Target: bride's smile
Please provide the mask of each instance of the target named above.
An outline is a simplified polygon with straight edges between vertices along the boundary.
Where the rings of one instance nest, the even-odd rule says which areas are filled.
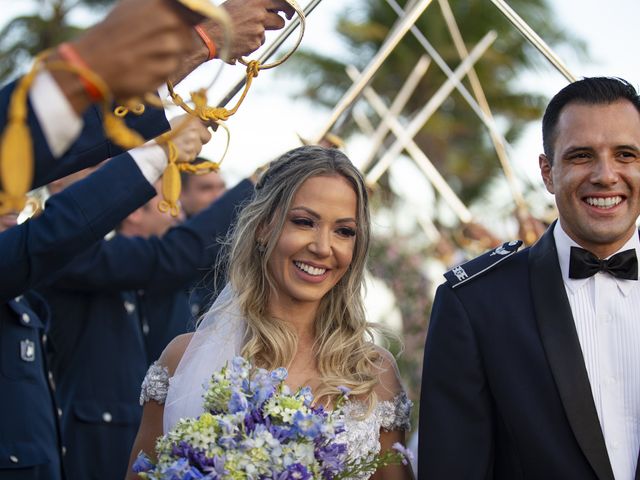
[[[268,269],[274,281],[275,294],[272,298],[272,302],[277,303],[286,299],[290,301],[318,303],[341,279],[351,264],[356,238],[357,197],[352,185],[343,176],[318,176],[310,178],[304,182],[296,193],[286,217],[285,224],[268,262]]]

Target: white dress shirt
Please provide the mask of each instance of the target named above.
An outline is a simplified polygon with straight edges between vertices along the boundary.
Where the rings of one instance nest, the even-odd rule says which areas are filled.
[[[29,92],[31,103],[50,150],[54,157],[60,157],[73,143],[81,133],[83,126],[83,119],[77,115],[54,79],[47,71],[43,70],[36,76]],[[159,179],[167,165],[167,157],[163,149],[153,142],[149,142],[143,146],[133,149],[128,152],[132,157],[145,178],[152,184]]]
[[[558,221],[553,232],[563,279],[582,351],[599,420],[612,468],[616,480],[634,480],[640,441],[640,281],[618,279],[602,271],[586,279],[569,279],[570,247],[579,245],[566,234]],[[637,256],[640,251],[640,238],[635,233],[619,251],[635,249]]]

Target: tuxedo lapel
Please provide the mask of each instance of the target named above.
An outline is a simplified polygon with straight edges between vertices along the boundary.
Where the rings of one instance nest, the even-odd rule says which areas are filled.
[[[594,403],[586,369],[570,306],[568,302],[556,251],[552,225],[538,242],[530,248],[529,257],[530,281],[535,314],[544,349],[569,422],[580,447],[600,480],[615,480],[612,471]],[[637,473],[636,479],[640,480]]]

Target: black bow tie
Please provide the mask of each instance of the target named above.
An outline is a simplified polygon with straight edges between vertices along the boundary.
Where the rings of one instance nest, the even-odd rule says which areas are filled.
[[[608,259],[600,259],[590,252],[584,249],[576,247],[571,247],[570,257],[569,278],[576,279],[588,278],[600,271],[608,273],[617,278],[633,280],[638,280],[638,264],[635,249],[630,249],[619,253],[612,256]]]

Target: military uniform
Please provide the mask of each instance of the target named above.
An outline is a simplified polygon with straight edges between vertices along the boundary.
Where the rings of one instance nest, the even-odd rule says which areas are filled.
[[[112,160],[93,175],[51,198],[43,215],[0,233],[0,248],[4,252],[0,261],[0,298],[3,302],[0,312],[1,369],[0,374],[0,413],[2,417],[0,433],[0,477],[55,480],[61,477],[58,456],[62,450],[57,433],[58,408],[51,397],[52,377],[46,367],[40,340],[46,330],[49,315],[40,302],[30,305],[21,294],[49,277],[89,245],[101,238],[129,213],[150,199],[155,193],[155,189],[144,177],[131,157],[125,154]]]
[[[124,152],[123,148],[117,145],[105,136],[100,109],[95,106],[89,107],[82,117],[83,127],[79,136],[66,152],[60,157],[54,156],[50,149],[42,127],[39,123],[29,99],[28,104],[28,126],[31,134],[34,159],[34,179],[31,188],[37,188],[59,178],[88,167],[93,166],[108,158],[114,157]],[[151,139],[161,134],[170,128],[163,109],[147,107],[143,115],[127,115],[126,123],[146,139]],[[0,133],[6,126],[9,102],[17,81],[11,83],[0,89]]]
[[[613,480],[613,474],[595,405],[582,351],[562,275],[553,233],[555,223],[535,245],[515,253],[521,242],[507,244],[446,273],[447,282],[439,287],[434,303],[425,350],[421,399],[418,458],[420,479],[548,479]],[[635,478],[640,480],[640,470],[636,470]]]
[[[40,290],[52,309],[52,327],[50,337],[52,368],[58,385],[57,394],[63,409],[63,438],[69,454],[64,461],[70,478],[123,478],[142,412],[139,401],[140,386],[150,361],[155,360],[171,339],[186,331],[191,316],[184,288],[203,268],[213,268],[220,246],[215,239],[225,236],[238,211],[237,207],[253,194],[253,185],[248,181],[243,181],[202,212],[182,224],[171,229],[162,237],[141,238],[117,235],[109,240],[100,241],[61,271],[51,284]]]

